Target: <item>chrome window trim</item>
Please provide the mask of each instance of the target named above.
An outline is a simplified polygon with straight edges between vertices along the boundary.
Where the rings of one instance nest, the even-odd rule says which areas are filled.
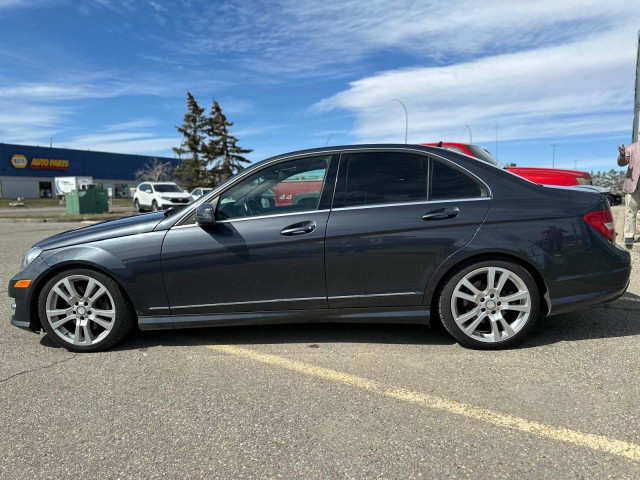
[[[206,307],[227,306],[237,305],[270,303],[281,302],[307,301],[316,300],[326,300],[326,297],[304,297],[300,298],[279,299],[263,300],[252,301],[234,302],[229,302],[209,304],[188,305],[180,306],[173,306],[169,308],[173,309],[200,308]]]
[[[231,223],[241,221],[247,221],[252,220],[273,218],[307,214],[324,213],[330,212],[330,209],[324,209],[320,210],[310,210],[298,212],[291,212],[278,214],[266,215],[250,217],[240,217],[232,219],[224,220],[217,220],[214,224],[223,223]],[[178,225],[171,228],[172,229],[177,229],[193,227],[200,226],[194,223],[195,224],[182,225]]]
[[[386,207],[411,206],[412,205],[425,205],[437,203],[450,203],[454,202],[477,201],[488,201],[492,199],[489,197],[474,197],[472,198],[449,199],[445,200],[430,200],[409,202],[391,203],[382,203],[378,204],[362,205],[343,207],[337,207],[332,209],[332,211],[354,210],[359,209],[381,208]]]
[[[473,198],[467,198],[440,200],[431,200],[411,202],[392,203],[364,205],[345,207],[338,207],[330,209],[315,210],[311,210],[300,212],[294,212],[279,214],[267,215],[251,217],[242,217],[234,219],[216,221],[215,223],[231,223],[240,221],[244,221],[282,217],[306,214],[325,213],[336,211],[394,207],[418,205],[427,205],[432,204],[474,201],[490,201],[491,197],[475,197]],[[198,224],[190,224],[186,225],[175,225],[171,229],[178,229],[198,227]]]
[[[466,168],[452,161],[433,152],[407,147],[360,147],[355,146],[346,148],[330,148],[313,152],[296,153],[276,158],[266,162],[259,167],[251,166],[239,173],[237,177],[233,181],[228,184],[224,184],[213,189],[213,191],[193,202],[190,209],[176,219],[175,223],[171,228],[181,227],[183,225],[177,225],[194,212],[198,205],[205,202],[238,183],[247,176],[252,174],[257,170],[278,163],[302,157],[308,157],[339,154],[350,152],[363,152],[372,151],[387,152],[404,151],[415,152],[421,155],[437,158],[464,171],[483,185],[485,186],[488,193],[488,197],[479,197],[491,199],[493,195],[491,189],[487,183]],[[431,148],[439,148],[437,147],[428,147]]]

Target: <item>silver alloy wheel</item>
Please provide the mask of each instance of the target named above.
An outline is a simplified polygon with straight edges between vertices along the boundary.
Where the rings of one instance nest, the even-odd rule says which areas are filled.
[[[116,316],[115,305],[113,298],[105,286],[97,280],[85,275],[71,275],[61,279],[52,287],[47,296],[46,303],[46,314],[48,322],[56,334],[66,342],[75,345],[86,346],[98,343],[105,339],[109,334],[114,325]]]
[[[156,201],[154,200],[152,203],[152,210],[153,212],[157,212],[159,211],[159,207]]]
[[[531,295],[524,281],[516,274],[508,269],[496,267],[481,267],[465,275],[455,286],[451,300],[451,310],[453,318],[460,330],[473,339],[484,342],[495,343],[504,341],[512,337],[522,329],[529,319],[531,310]]]

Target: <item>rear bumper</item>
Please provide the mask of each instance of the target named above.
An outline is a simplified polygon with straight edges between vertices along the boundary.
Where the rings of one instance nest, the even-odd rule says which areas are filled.
[[[585,294],[578,295],[551,300],[551,307],[549,316],[552,316],[579,310],[595,305],[614,301],[621,297],[626,292],[629,282],[622,288],[613,288]]]
[[[631,270],[630,264],[628,267],[604,274],[593,274],[585,275],[578,279],[574,278],[566,280],[590,286],[587,288],[583,288],[582,292],[562,297],[550,297],[550,309],[549,316],[561,314],[583,309],[590,306],[614,301],[623,295],[629,286]]]

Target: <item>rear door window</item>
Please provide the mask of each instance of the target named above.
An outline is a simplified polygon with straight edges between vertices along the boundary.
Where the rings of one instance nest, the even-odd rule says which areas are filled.
[[[422,155],[400,152],[364,152],[349,155],[348,159],[345,192],[345,206],[353,206],[409,202],[426,201],[427,197],[428,158]]]

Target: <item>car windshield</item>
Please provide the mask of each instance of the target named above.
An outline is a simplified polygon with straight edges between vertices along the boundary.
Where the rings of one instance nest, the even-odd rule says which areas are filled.
[[[502,169],[506,168],[506,166],[493,157],[488,151],[476,145],[467,145],[467,147],[476,157],[484,162]]]
[[[182,192],[182,189],[175,184],[155,184],[154,187],[155,191],[161,193]]]

